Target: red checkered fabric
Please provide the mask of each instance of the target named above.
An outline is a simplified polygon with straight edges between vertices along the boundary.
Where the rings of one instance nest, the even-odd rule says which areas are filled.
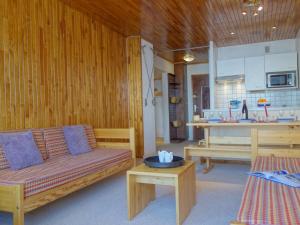
[[[1,170],[0,173],[0,183],[13,183],[24,184],[24,195],[27,197],[42,192],[61,185],[93,173],[98,172],[124,161],[131,159],[131,152],[127,150],[95,149],[94,151],[76,156],[69,155],[65,155],[47,160],[42,164],[22,169],[23,170],[14,171],[9,169]]]
[[[239,212],[238,211],[237,221],[242,222],[248,225],[256,225],[260,224],[267,225],[300,225],[300,189],[294,188],[281,184],[269,181],[255,177],[249,176],[243,196]],[[268,157],[259,157],[255,160],[252,171],[262,171],[285,170],[289,171],[291,173],[300,173],[300,158],[290,158]]]
[[[44,129],[44,139],[47,152],[49,158],[53,158],[58,157],[69,154],[67,146],[65,141],[63,129],[62,127],[55,127],[53,128],[48,128]]]
[[[5,156],[4,153],[2,146],[0,144],[0,170],[3,169],[9,168],[9,166]]]
[[[43,131],[40,129],[31,129],[33,136],[35,142],[38,148],[39,149],[44,160],[46,160],[48,157],[45,144],[43,137]],[[4,153],[2,146],[0,144],[0,170],[3,169],[9,168],[9,166]],[[5,131],[1,133],[7,133],[24,132],[29,130],[16,130],[14,131]]]
[[[85,132],[88,140],[88,142],[91,148],[94,149],[97,147],[96,139],[94,133],[93,127],[88,125],[84,125]]]

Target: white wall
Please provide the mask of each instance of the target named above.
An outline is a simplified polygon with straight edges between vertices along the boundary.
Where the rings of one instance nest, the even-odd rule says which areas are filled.
[[[155,114],[156,138],[157,137],[163,137],[164,139],[164,143],[166,144],[170,143],[169,124],[168,98],[168,75],[166,74],[170,73],[174,74],[174,64],[158,56],[154,56],[154,63],[156,70],[158,70],[162,75],[162,80],[158,81],[155,82],[159,83],[160,82],[159,86],[163,87],[162,88],[163,96],[156,97]]]
[[[174,64],[173,64],[170,62],[158,56],[155,56],[154,61],[155,68],[156,68],[162,71],[163,72],[171,73],[174,74]]]
[[[152,103],[153,97],[150,92],[147,98],[147,92],[150,85],[151,84],[152,93],[154,93],[154,77],[152,73],[152,78],[150,82],[148,77],[147,70],[148,67],[148,71],[151,77],[151,72],[153,72],[152,67],[154,66],[153,53],[153,45],[150,43],[142,39],[141,43],[142,49],[142,70],[143,92],[143,108],[144,130],[144,148],[145,156],[151,155],[155,154],[156,150],[156,145],[155,140],[156,142],[155,131],[155,107]],[[147,99],[147,105],[145,105],[145,99]],[[146,66],[147,62],[147,67]]]
[[[218,49],[212,40],[209,43],[209,77],[210,95],[210,109],[214,109],[215,107],[215,80],[217,71],[216,67],[216,63],[218,56]]]
[[[299,67],[300,69],[300,29],[299,29],[296,39],[296,48],[298,52],[298,72],[300,75]]]
[[[188,121],[192,121],[193,117],[193,99],[192,94],[193,96],[192,89],[192,75],[197,74],[201,74],[205,75],[209,74],[209,64],[194,64],[192,65],[187,65],[187,85],[188,109]],[[189,140],[193,140],[193,128],[191,127],[189,127]]]
[[[285,40],[274,41],[268,42],[263,42],[251,44],[222,47],[218,48],[218,59],[230,59],[234,58],[245,57],[258,56],[265,55],[265,47],[268,46],[270,47],[270,54],[287,52],[296,51],[296,40],[294,39],[287,39]]]
[[[167,144],[171,143],[170,142],[170,130],[169,125],[170,127],[169,110],[169,103],[168,86],[169,86],[168,81],[168,73],[164,72],[162,78],[163,95],[161,99],[162,117],[162,122],[164,143]]]

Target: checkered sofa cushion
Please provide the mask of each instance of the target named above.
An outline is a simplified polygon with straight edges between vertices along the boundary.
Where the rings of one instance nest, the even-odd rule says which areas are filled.
[[[38,148],[39,149],[44,160],[46,160],[48,157],[45,144],[43,137],[43,133],[42,129],[31,129],[33,136]],[[0,170],[3,169],[9,168],[9,166],[4,153],[2,146],[0,144]],[[5,131],[4,133],[20,132],[29,131],[27,130],[17,130],[13,131]]]
[[[26,198],[33,195],[50,189],[64,184],[77,179],[96,172],[100,172],[105,169],[131,159],[131,152],[127,150],[95,149],[94,151],[76,156],[69,155],[65,155],[58,157],[48,159],[43,164],[30,167],[21,170],[15,171],[9,169],[1,170],[0,173],[0,183],[20,184],[24,184],[24,194]]]
[[[53,158],[63,156],[69,154],[66,142],[64,136],[63,128],[61,127],[54,127],[52,128],[45,128],[43,131],[45,144],[47,152],[49,158]]]
[[[237,217],[237,221],[242,222],[248,225],[255,225],[259,224],[268,225],[293,225],[300,224],[300,189],[294,188],[277,183],[251,176],[249,176],[243,196],[241,205]],[[253,171],[287,170],[291,173],[300,173],[300,158],[288,158],[266,157],[258,157],[255,161],[252,170]]]

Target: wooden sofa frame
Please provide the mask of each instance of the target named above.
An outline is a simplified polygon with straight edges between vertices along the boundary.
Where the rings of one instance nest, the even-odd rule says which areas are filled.
[[[49,203],[90,185],[119,172],[131,168],[135,163],[136,154],[135,147],[135,132],[134,128],[124,129],[100,129],[96,128],[94,131],[98,147],[123,148],[130,149],[132,152],[132,159],[128,160],[99,172],[94,173],[75,180],[43,192],[24,198],[24,188],[23,184],[18,184],[0,183],[0,211],[11,212],[13,215],[13,225],[24,225],[24,214]],[[110,140],[118,140],[118,142],[107,142],[108,138]],[[101,139],[105,141],[103,142],[97,141]]]

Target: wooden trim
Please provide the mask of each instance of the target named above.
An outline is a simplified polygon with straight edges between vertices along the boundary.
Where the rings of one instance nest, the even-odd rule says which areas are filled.
[[[217,148],[219,149],[203,148],[195,148],[185,147],[184,150],[184,155],[186,160],[191,159],[189,158],[193,156],[202,157],[208,157],[208,158],[212,157],[223,158],[242,159],[248,159],[248,161],[251,157],[251,151],[236,149],[223,149]]]
[[[135,129],[133,128],[117,128],[119,129],[113,128],[95,128],[94,131],[95,137],[97,140],[97,145],[98,147],[117,148],[127,148],[131,150],[132,152],[132,158],[135,159],[136,157],[136,148]],[[102,141],[98,139],[111,139],[120,140],[117,142],[112,142]],[[125,141],[122,140],[126,139],[125,140]]]
[[[215,136],[210,136],[209,139],[209,143],[211,144],[215,144],[232,145],[251,145],[251,138],[249,137],[233,137],[225,136],[227,137],[221,136],[223,137]]]
[[[95,128],[94,130],[95,138],[98,139],[128,139],[130,138],[129,133],[129,129],[124,128],[120,129],[116,128],[112,129],[108,128]]]
[[[204,128],[204,137],[206,141],[205,142],[206,147],[208,147],[209,143],[210,129],[208,128]]]
[[[128,149],[130,148],[130,143],[116,142],[97,142],[97,147],[109,148],[114,149],[119,149],[123,148]]]
[[[258,153],[258,132],[257,128],[253,128],[252,130],[251,128],[251,144],[252,158],[251,156],[252,160],[251,160],[253,163]]]
[[[141,59],[142,61],[141,46],[141,36],[130,36],[132,37],[127,37],[126,42],[127,66],[128,83],[129,101],[129,126],[135,129],[136,153],[136,157],[142,158],[144,154],[144,137],[143,114],[143,105],[142,84],[143,86],[142,79],[142,66]]]
[[[231,223],[230,221],[230,225],[247,225],[244,223],[236,221],[232,221]]]
[[[300,158],[300,148],[287,148],[281,147],[275,146],[277,147],[259,147],[258,149],[257,156],[269,156],[271,155],[277,157],[289,157]]]
[[[21,184],[14,184],[16,185],[10,184],[0,184],[0,211],[12,212],[13,216],[13,224],[16,225],[24,225],[24,186]]]

